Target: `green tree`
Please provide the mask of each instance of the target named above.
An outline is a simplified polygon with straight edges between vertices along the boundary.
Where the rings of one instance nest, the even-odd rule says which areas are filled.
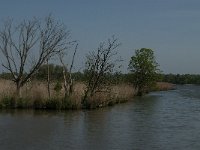
[[[50,64],[46,65],[48,64],[45,64],[41,66],[37,72],[36,74],[35,72],[34,78],[38,80],[45,80],[46,82],[47,78],[47,72],[49,67],[49,69],[50,79],[54,81],[56,80],[57,82],[57,80],[61,81],[63,79],[62,76],[63,72],[62,68],[63,70],[62,66],[58,65]]]
[[[132,82],[134,85],[134,86],[138,91],[138,95],[141,96],[145,93],[148,92],[151,87],[155,84],[158,77],[157,75],[159,72],[158,65],[155,59],[154,53],[153,50],[145,48],[140,48],[142,49],[135,50],[135,55],[131,57],[130,63],[129,64],[129,68],[132,73],[133,79],[132,77]]]

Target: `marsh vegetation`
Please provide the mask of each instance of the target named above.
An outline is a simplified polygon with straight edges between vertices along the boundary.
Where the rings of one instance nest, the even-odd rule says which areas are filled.
[[[112,105],[130,100],[136,95],[142,95],[153,90],[171,89],[173,85],[165,84],[155,84],[159,80],[158,76],[159,72],[158,65],[155,59],[153,50],[146,48],[137,49],[131,58],[129,66],[130,74],[124,74],[120,73],[120,68],[122,59],[118,54],[121,44],[118,39],[114,36],[100,43],[96,50],[90,51],[85,58],[85,68],[80,72],[73,72],[74,62],[77,60],[76,55],[78,52],[78,43],[76,40],[72,40],[71,34],[67,29],[65,25],[56,20],[50,15],[43,19],[34,18],[29,20],[24,20],[18,24],[8,19],[0,31],[0,48],[2,56],[2,65],[6,71],[1,74],[0,87],[0,108],[23,108],[46,109],[76,109],[85,108],[90,109]],[[67,56],[71,54],[71,62],[67,61]],[[56,61],[57,65],[51,64],[52,60]]]

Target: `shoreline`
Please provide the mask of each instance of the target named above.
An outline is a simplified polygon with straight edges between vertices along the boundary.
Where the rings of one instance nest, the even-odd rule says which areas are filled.
[[[115,104],[125,103],[134,99],[136,96],[137,91],[134,89],[132,85],[126,84],[121,84],[112,86],[111,89],[110,93],[96,93],[93,97],[89,97],[88,99],[89,105],[87,108],[83,108],[81,104],[81,102],[83,95],[84,89],[84,85],[81,83],[76,83],[75,87],[74,88],[74,93],[69,97],[64,99],[61,95],[63,94],[59,93],[54,93],[54,95],[51,99],[47,99],[46,95],[43,94],[47,91],[44,90],[45,86],[41,83],[39,85],[38,81],[35,88],[33,85],[33,89],[28,91],[27,89],[23,89],[25,96],[21,98],[16,99],[12,96],[11,95],[10,97],[11,93],[7,93],[7,94],[2,92],[2,88],[0,91],[1,92],[0,107],[1,110],[6,109],[23,109],[44,110],[74,110],[95,109],[112,106],[117,105]],[[158,82],[156,87],[151,91],[164,91],[171,90],[175,89],[175,85],[170,83],[164,82]],[[8,84],[7,81],[2,82],[4,85]],[[12,92],[10,85],[8,85],[8,86]],[[7,91],[8,92],[6,88],[5,91]]]

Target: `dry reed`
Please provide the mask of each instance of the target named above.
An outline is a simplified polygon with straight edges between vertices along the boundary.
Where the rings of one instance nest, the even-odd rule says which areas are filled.
[[[74,84],[74,90],[72,94],[68,99],[67,101],[63,100],[64,96],[64,90],[62,87],[61,91],[57,92],[53,89],[56,83],[52,83],[51,86],[51,99],[48,99],[47,86],[48,85],[44,82],[36,81],[32,81],[32,82],[25,85],[22,89],[22,99],[20,99],[16,102],[19,108],[30,108],[28,107],[34,108],[62,108],[66,109],[67,108],[76,109],[81,108],[81,102],[84,95],[85,90],[86,86],[82,83],[79,82]],[[110,88],[110,92],[98,92],[93,95],[94,96],[88,97],[88,103],[90,104],[90,108],[104,107],[105,106],[112,105],[130,100],[137,94],[137,90],[132,86],[127,84],[118,84],[120,85],[115,85]],[[11,81],[0,79],[0,102],[7,97],[14,97],[15,90],[15,86],[13,82]],[[174,85],[173,84],[160,82],[161,83],[157,83],[157,89],[155,90],[166,90],[173,89]],[[11,104],[6,101],[6,103]],[[64,105],[66,106],[61,106]]]
[[[175,89],[175,85],[171,83],[163,82],[158,82],[157,85],[157,90],[160,91],[172,90]]]

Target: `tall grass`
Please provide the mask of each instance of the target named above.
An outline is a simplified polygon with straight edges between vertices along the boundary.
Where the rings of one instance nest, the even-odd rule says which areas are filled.
[[[51,86],[51,97],[49,100],[47,92],[47,86],[45,82],[34,81],[30,84],[26,84],[22,89],[22,97],[20,98],[16,98],[15,95],[15,86],[13,82],[6,80],[0,79],[0,108],[24,108],[45,109],[77,109],[81,108],[81,101],[82,95],[84,91],[84,85],[79,83],[75,84],[75,88],[73,94],[66,98],[64,98],[64,92],[63,88],[59,93],[53,89],[56,83],[52,83]]]
[[[48,97],[47,86],[45,82],[34,81],[30,84],[25,85],[22,89],[22,97],[20,98],[16,98],[15,95],[15,87],[12,81],[4,80],[0,79],[0,108],[22,108],[45,109],[81,109],[82,106],[81,103],[84,93],[86,86],[82,83],[75,83],[74,88],[74,92],[68,97],[64,97],[64,89],[62,89],[59,92],[54,90],[55,84],[57,83],[52,83],[51,86],[51,98],[49,99]],[[101,107],[113,105],[117,103],[121,103],[133,99],[137,92],[136,88],[135,90],[132,85],[124,84],[118,84],[120,85],[115,85],[111,87],[111,91],[109,92],[103,92],[95,93],[92,97],[88,97],[87,101],[88,105],[89,106],[86,107],[91,109]],[[157,88],[157,90],[167,90],[173,87],[171,86],[173,85],[166,83],[158,83]]]
[[[175,85],[171,83],[163,82],[158,82],[156,86],[156,89],[154,90],[159,91],[174,90],[175,89]]]

